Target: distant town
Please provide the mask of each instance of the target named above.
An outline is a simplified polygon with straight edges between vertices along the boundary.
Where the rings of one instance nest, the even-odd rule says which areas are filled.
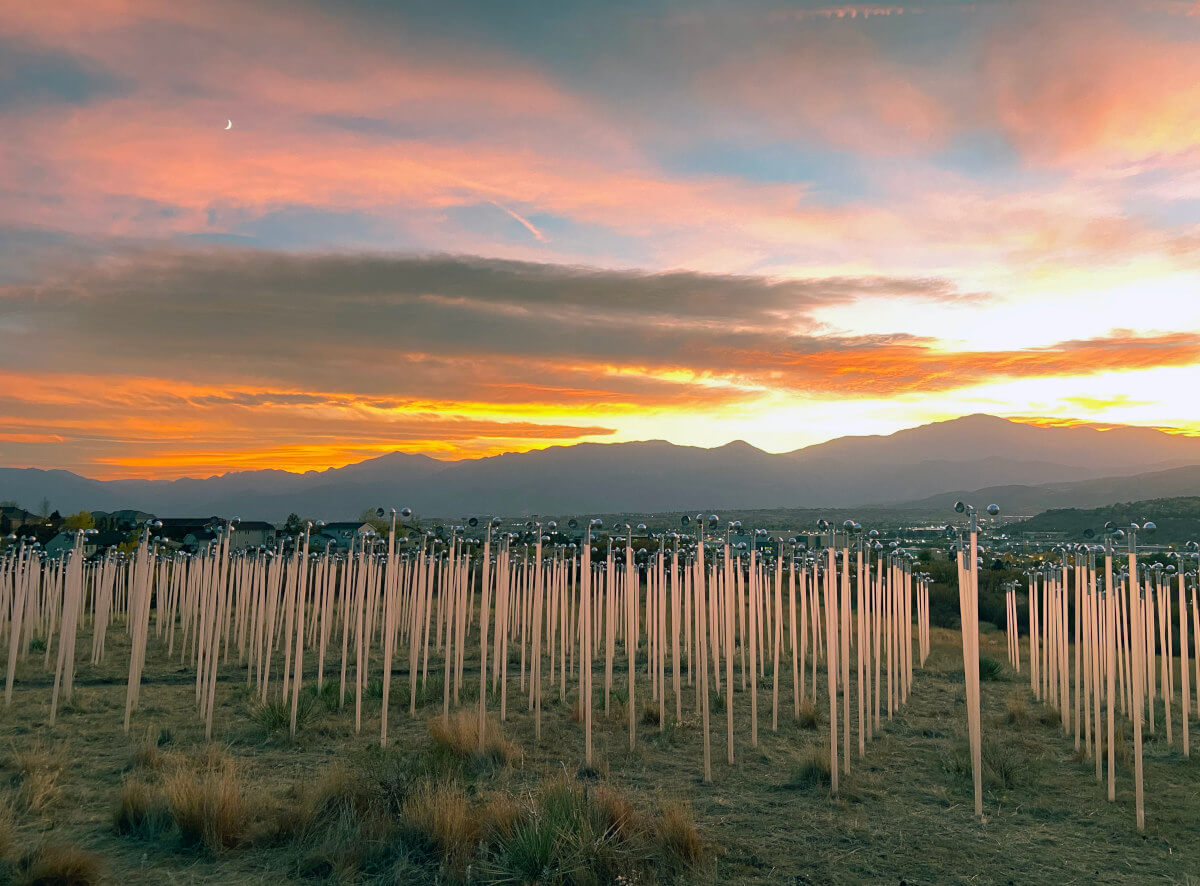
[[[357,520],[327,521],[292,513],[281,523],[217,516],[161,516],[143,510],[81,511],[64,515],[44,500],[35,512],[8,500],[0,503],[0,551],[19,541],[34,541],[52,558],[76,547],[78,530],[87,530],[81,544],[86,558],[98,558],[110,551],[132,551],[150,523],[160,551],[198,553],[214,542],[222,528],[229,526],[229,550],[271,549],[308,531],[310,551],[339,553],[362,548],[364,540],[385,538],[391,529],[391,514],[380,508],[365,508]],[[834,528],[861,515],[866,528],[876,530],[876,540],[922,551],[925,559],[941,559],[953,534],[946,525],[915,518],[912,514],[864,509],[859,511],[796,509],[788,510],[724,512],[717,532],[733,546],[775,553],[783,541],[813,549],[825,546],[830,536],[816,527],[824,516]],[[1092,538],[1085,533],[1090,522],[1099,525],[1109,509],[1087,511],[1068,509],[1033,515],[1000,516],[991,552],[995,561],[1006,561]],[[678,514],[639,515],[623,513],[602,515],[593,537],[601,542],[609,537],[619,544],[631,536],[638,550],[654,548],[670,539],[673,532],[694,533]],[[583,541],[586,521],[568,516],[524,515],[499,518],[495,528],[531,544],[539,530],[550,544],[569,544]],[[484,534],[483,518],[462,517],[455,520],[409,516],[396,521],[397,537],[402,545],[423,537],[445,540],[457,535],[469,545]],[[1147,554],[1172,549],[1178,537],[1196,535],[1194,511],[1200,507],[1200,499],[1171,499],[1110,506],[1120,518],[1137,507],[1155,514],[1182,500],[1189,505],[1187,517],[1177,520],[1168,515],[1164,522],[1172,531],[1161,533],[1157,544],[1143,542],[1141,547]],[[842,533],[836,532],[835,547],[843,545]]]

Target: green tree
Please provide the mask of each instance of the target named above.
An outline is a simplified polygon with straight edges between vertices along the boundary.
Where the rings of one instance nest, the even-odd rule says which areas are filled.
[[[363,510],[359,517],[361,522],[370,524],[380,536],[386,536],[390,530],[390,514],[386,514],[382,517],[377,515],[376,509],[372,508],[368,508]]]
[[[91,513],[85,510],[82,510],[78,512],[70,515],[64,519],[62,525],[64,530],[72,531],[82,529],[90,529],[95,527],[95,522]]]
[[[285,535],[294,537],[303,533],[308,523],[316,521],[311,518],[305,518],[294,512],[288,515],[283,526],[283,531]]]

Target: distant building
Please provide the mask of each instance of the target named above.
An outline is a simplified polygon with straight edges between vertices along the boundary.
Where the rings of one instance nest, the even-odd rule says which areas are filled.
[[[127,533],[109,530],[83,536],[83,550],[86,557],[92,557],[105,552],[108,548],[121,545],[127,540]],[[48,556],[60,556],[72,550],[75,546],[76,534],[73,530],[59,533],[43,546]]]
[[[151,513],[127,509],[110,512],[94,511],[90,512],[97,530],[104,531],[119,531],[127,533],[150,520],[155,519]]]
[[[374,531],[374,527],[370,523],[357,521],[341,521],[328,523],[320,529],[320,535],[334,539],[341,548],[348,548],[357,535],[368,530]],[[314,548],[310,536],[310,550]]]
[[[178,546],[194,552],[206,544],[216,536],[208,527],[225,525],[226,521],[216,516],[198,517],[159,518],[163,526],[155,532]],[[229,543],[231,550],[239,550],[253,547],[274,545],[276,537],[276,530],[273,524],[262,521],[243,521],[233,526]]]
[[[0,534],[6,534],[17,532],[27,525],[43,525],[47,522],[45,518],[17,506],[0,506]]]

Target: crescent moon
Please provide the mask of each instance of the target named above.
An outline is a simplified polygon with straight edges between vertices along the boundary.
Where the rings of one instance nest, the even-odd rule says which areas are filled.
[[[227,120],[227,125],[224,130],[231,130],[233,125],[231,120]]]

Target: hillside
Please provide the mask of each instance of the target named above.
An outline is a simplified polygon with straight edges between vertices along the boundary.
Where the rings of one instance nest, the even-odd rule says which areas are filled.
[[[1092,529],[1100,536],[1102,528],[1108,520],[1123,528],[1134,522],[1143,523],[1150,519],[1158,525],[1158,531],[1152,536],[1141,539],[1158,544],[1180,544],[1189,540],[1200,540],[1200,496],[1181,497],[1154,499],[1112,504],[1093,509],[1065,508],[1048,510],[1029,519],[1008,525],[1007,531],[1012,534],[1023,532],[1064,532],[1071,541],[1084,540],[1084,529]]]

